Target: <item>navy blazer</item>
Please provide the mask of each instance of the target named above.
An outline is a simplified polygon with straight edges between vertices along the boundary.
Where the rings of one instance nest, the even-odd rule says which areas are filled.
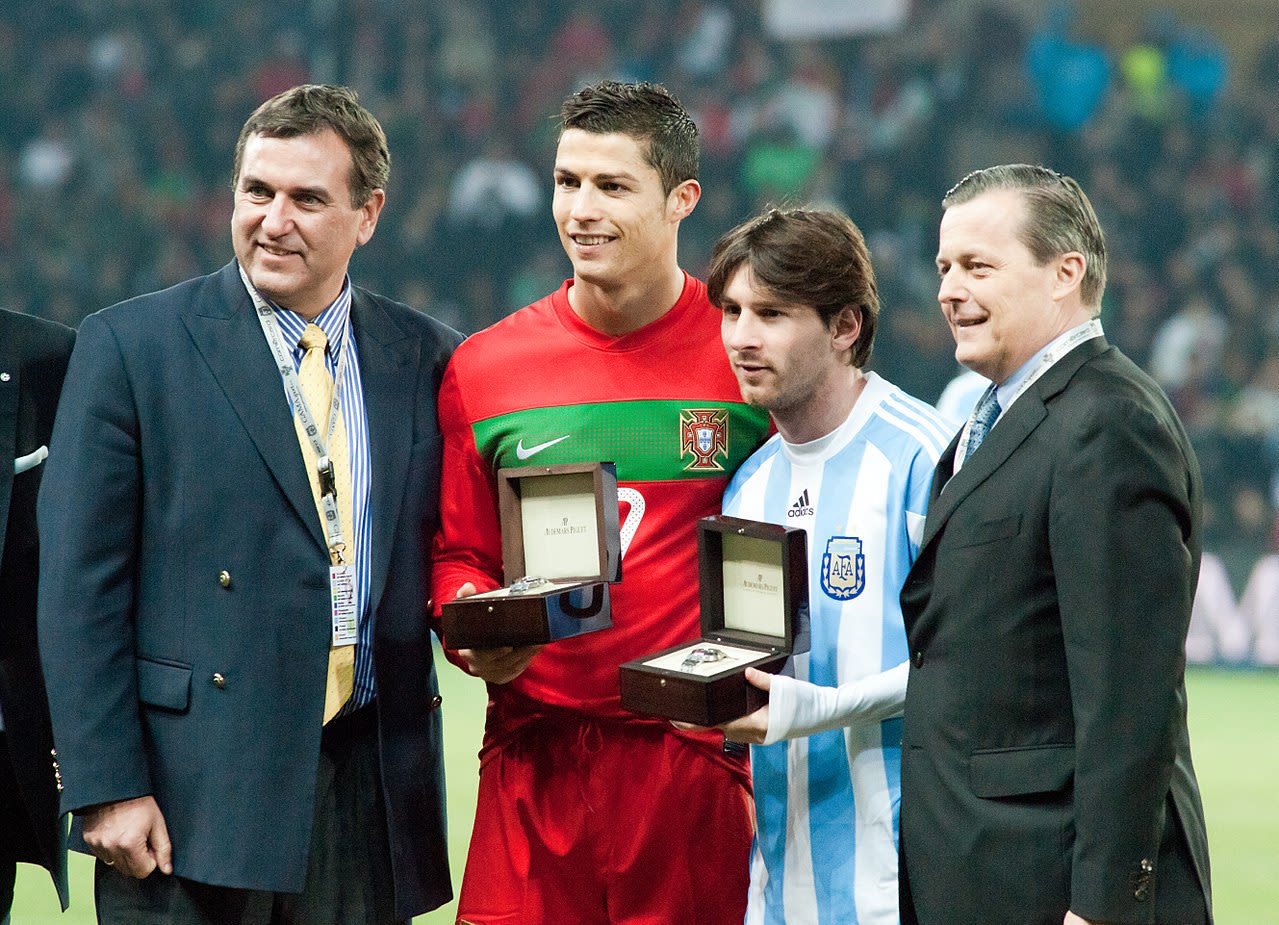
[[[912,659],[904,714],[901,817],[903,922],[1059,925],[1068,908],[1091,920],[1128,923],[1201,921],[1208,901],[1208,860],[1202,806],[1190,759],[1184,683],[1184,646],[1199,565],[1202,485],[1197,463],[1181,424],[1157,385],[1100,337],[1074,348],[1022,395],[953,477],[954,441],[938,463],[920,551],[900,595]]]
[[[64,910],[67,906],[66,841],[58,806],[52,736],[37,648],[36,607],[39,542],[36,521],[36,497],[45,468],[42,462],[25,466],[23,473],[15,474],[14,461],[48,446],[63,380],[75,338],[74,332],[59,324],[0,309],[0,708],[3,712],[7,751],[37,844],[22,847],[20,859],[40,864],[50,871]],[[12,846],[18,837],[14,820],[0,818],[0,838]]]
[[[203,883],[293,893],[303,888],[310,840],[329,642],[328,556],[281,380],[234,261],[217,273],[114,306],[85,319],[73,354],[38,509],[43,537],[40,637],[65,788],[64,810],[154,793],[172,838],[174,873]],[[437,386],[459,334],[409,307],[356,288],[351,309],[367,413],[371,462],[371,617],[381,765],[398,915],[416,915],[451,899],[446,852],[440,706],[427,615],[429,540],[437,526],[440,440],[436,417]]]

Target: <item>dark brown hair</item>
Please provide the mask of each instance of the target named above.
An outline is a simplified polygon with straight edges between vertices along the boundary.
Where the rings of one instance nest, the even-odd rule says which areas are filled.
[[[707,280],[710,301],[721,309],[724,291],[740,267],[748,266],[756,282],[782,302],[813,307],[829,327],[844,308],[857,309],[861,319],[860,334],[851,351],[850,363],[861,369],[871,357],[879,307],[879,301],[872,262],[861,231],[845,214],[834,210],[772,209],[726,233],[717,243],[711,257]]]
[[[672,93],[660,84],[604,81],[579,90],[563,102],[560,113],[561,130],[578,129],[595,134],[623,134],[639,142],[644,149],[645,160],[659,173],[666,195],[687,179],[697,179],[699,170],[699,143],[697,126]]]
[[[310,135],[330,128],[343,140],[351,153],[352,167],[349,185],[353,207],[364,206],[375,189],[385,189],[389,178],[390,158],[385,134],[378,120],[358,102],[358,95],[348,87],[309,84],[294,87],[264,102],[248,119],[242,129],[235,149],[233,183],[238,185],[245,146],[250,136],[257,135],[273,138],[291,138]]]

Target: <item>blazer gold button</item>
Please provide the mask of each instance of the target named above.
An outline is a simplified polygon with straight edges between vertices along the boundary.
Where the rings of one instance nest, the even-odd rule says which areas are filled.
[[[1152,873],[1154,869],[1153,863],[1148,859],[1143,859],[1140,863],[1141,870],[1146,873]]]
[[[218,581],[221,587],[225,589],[229,588],[231,584],[231,576],[229,572],[225,570],[221,570],[218,575]]]
[[[224,689],[226,685],[226,678],[221,672],[215,672],[212,676],[212,681],[215,687],[219,689]]]
[[[438,695],[433,697],[431,704],[433,710],[437,708],[442,704],[442,696]]]
[[[924,663],[924,659],[922,651],[916,651],[913,656],[912,661],[913,666],[917,669],[922,668]]]

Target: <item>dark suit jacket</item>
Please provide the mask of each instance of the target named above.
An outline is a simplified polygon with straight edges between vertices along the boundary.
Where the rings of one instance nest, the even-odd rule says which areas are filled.
[[[1060,925],[1067,907],[1089,919],[1117,923],[1202,921],[1208,894],[1208,860],[1202,810],[1190,758],[1183,673],[1185,641],[1200,558],[1201,481],[1196,461],[1177,417],[1156,385],[1118,351],[1097,338],[1072,350],[1017,400],[953,479],[954,442],[938,464],[921,550],[901,595],[912,659],[903,727],[902,856],[903,921],[940,925],[992,923]]]
[[[68,810],[154,793],[172,837],[175,873],[202,883],[294,893],[303,888],[310,837],[329,640],[328,557],[281,380],[234,262],[217,273],[105,309],[82,323],[57,420],[39,511],[43,537],[40,636]],[[459,334],[403,305],[355,288],[351,308],[367,412],[371,461],[371,610],[381,769],[399,915],[417,914],[449,900],[438,689],[427,622],[427,542],[436,529],[440,452],[435,390]]]
[[[40,863],[50,871],[65,910],[67,901],[65,833],[59,814],[49,717],[37,648],[36,605],[39,545],[36,524],[36,499],[45,465],[36,465],[15,476],[13,461],[49,444],[58,398],[75,338],[74,332],[60,325],[0,309],[0,528],[0,670],[0,708],[3,712],[6,746],[18,788],[18,800],[25,808],[37,843],[17,845],[22,860]],[[17,819],[0,818],[0,838],[12,845],[19,837]]]

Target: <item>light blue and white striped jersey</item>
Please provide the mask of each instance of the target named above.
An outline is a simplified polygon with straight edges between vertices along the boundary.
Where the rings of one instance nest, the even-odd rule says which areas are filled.
[[[919,547],[934,466],[954,431],[932,408],[870,372],[866,385],[846,421],[831,434],[806,444],[790,445],[777,434],[740,467],[724,495],[725,514],[805,529],[809,547],[810,651],[794,658],[796,678],[831,687],[883,672],[906,661],[908,649],[898,595]],[[866,723],[751,749],[758,831],[753,849],[747,925],[854,923],[861,925],[898,924],[897,847],[900,795],[901,719],[876,723]]]

